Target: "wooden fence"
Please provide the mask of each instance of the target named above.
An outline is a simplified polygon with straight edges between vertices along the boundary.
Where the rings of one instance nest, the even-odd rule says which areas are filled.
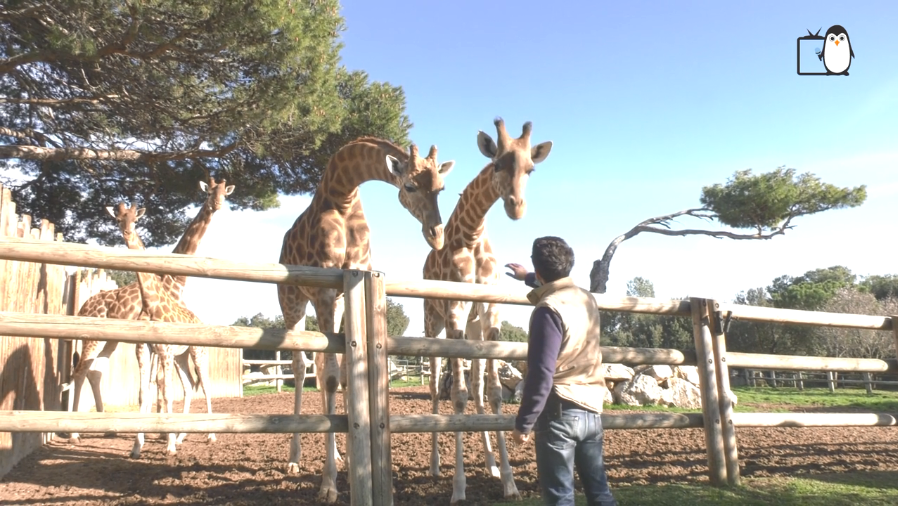
[[[68,336],[51,339],[36,339],[20,336],[4,336],[0,332],[0,411],[23,410],[56,411],[69,408],[73,395],[68,391],[68,404],[63,403],[64,393],[69,390],[74,353],[80,354],[81,341]],[[49,262],[31,262],[0,259],[0,311],[19,313],[73,315],[89,297],[103,290],[115,289],[118,285],[101,269],[83,275],[80,269],[68,275],[64,266]],[[110,359],[109,370],[103,377],[102,387],[106,405],[137,405],[139,381],[133,343],[122,343]],[[0,185],[0,238],[29,238],[44,244],[62,243],[62,234],[55,233],[55,225],[44,220],[34,224],[31,216],[18,214],[10,190]],[[242,396],[240,349],[210,349],[210,392],[213,397]],[[52,438],[52,433],[18,433],[0,432],[0,477],[22,458]],[[82,411],[93,408],[93,394],[86,381],[82,393]],[[174,399],[180,399],[184,394],[175,388]]]
[[[346,432],[353,465],[349,470],[352,505],[392,505],[390,433],[512,430],[514,415],[389,415],[387,355],[425,356],[519,360],[526,358],[526,343],[484,342],[386,336],[386,295],[528,304],[523,292],[513,294],[499,288],[435,281],[385,282],[382,273],[315,268],[275,264],[241,263],[215,259],[111,250],[79,245],[62,245],[0,238],[0,258],[37,262],[61,261],[88,266],[273,283],[286,283],[343,289],[345,300],[345,334],[219,326],[91,319],[51,315],[0,313],[0,334],[51,339],[73,336],[95,339],[263,349],[344,353],[351,398],[347,415],[274,415],[95,413],[62,413],[26,411],[0,412],[0,430],[19,432],[37,431],[118,432],[194,432],[241,433]],[[767,426],[892,426],[898,424],[895,415],[870,413],[733,413],[728,367],[890,373],[898,372],[898,362],[882,360],[727,353],[724,332],[730,319],[892,331],[898,342],[898,328],[891,317],[823,313],[725,304],[702,298],[676,301],[596,295],[599,309],[691,317],[697,351],[603,347],[603,358],[607,363],[698,365],[703,410],[701,414],[658,413],[602,414],[603,424],[608,430],[703,427],[712,484],[739,484],[736,427]]]

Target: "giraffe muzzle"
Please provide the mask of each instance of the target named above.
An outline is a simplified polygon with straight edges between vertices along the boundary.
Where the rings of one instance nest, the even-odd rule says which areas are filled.
[[[425,226],[424,231],[425,238],[427,242],[433,249],[438,250],[442,248],[444,240],[443,229],[443,224],[429,227]]]

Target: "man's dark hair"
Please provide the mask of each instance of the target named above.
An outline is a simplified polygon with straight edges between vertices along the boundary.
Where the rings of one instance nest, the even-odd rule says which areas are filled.
[[[549,236],[536,239],[533,244],[531,257],[536,273],[547,283],[569,276],[574,264],[574,253],[572,249],[562,238]]]

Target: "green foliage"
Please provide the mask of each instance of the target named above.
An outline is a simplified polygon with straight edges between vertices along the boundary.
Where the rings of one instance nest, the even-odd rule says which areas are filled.
[[[73,0],[68,2],[18,2],[5,6],[0,23],[0,107],[5,129],[0,137],[0,181],[13,188],[21,211],[54,222],[69,242],[96,238],[101,244],[119,243],[119,233],[102,207],[129,199],[150,210],[142,222],[144,243],[152,247],[175,242],[188,222],[184,207],[203,201],[197,183],[208,172],[237,186],[228,203],[235,209],[263,209],[278,206],[277,195],[313,192],[331,154],[347,142],[361,135],[373,135],[406,145],[410,123],[405,113],[405,97],[401,87],[370,81],[365,71],[349,71],[339,65],[339,34],[344,28],[337,0],[306,2],[287,0],[251,2],[224,0],[134,2]]]
[[[501,341],[516,342],[528,342],[529,336],[528,332],[522,328],[514,325],[506,321],[502,321],[500,327],[499,338]]]
[[[672,316],[661,316],[611,311],[602,313],[602,345],[611,346],[694,350],[694,343],[691,319]],[[627,283],[627,296],[634,297],[655,297],[654,285],[649,280],[638,277]]]
[[[107,270],[107,276],[113,279],[117,283],[118,287],[123,287],[131,284],[137,282],[137,276],[135,271],[131,271]]]
[[[719,184],[703,187],[700,199],[702,205],[714,212],[721,223],[736,228],[753,228],[761,232],[778,228],[788,224],[791,219],[800,216],[814,214],[831,209],[860,206],[866,200],[866,190],[864,185],[854,188],[840,188],[822,181],[809,172],[795,177],[795,169],[787,169],[783,166],[771,172],[754,175],[750,169],[738,171],[723,185]]]
[[[408,327],[410,321],[408,317],[404,312],[402,304],[394,302],[391,298],[387,298],[387,331],[389,336],[393,337],[398,336],[402,336]]]
[[[877,300],[883,300],[889,298],[898,298],[898,275],[871,275],[862,280],[859,284],[859,290],[873,294]]]
[[[389,336],[401,336],[409,324],[409,318],[405,313],[402,305],[387,297],[387,324]],[[265,329],[285,329],[285,323],[282,315],[277,315],[273,318],[266,317],[261,312],[251,317],[239,317],[231,326],[253,327]],[[244,358],[248,359],[271,360],[275,359],[275,351],[266,350],[244,349]],[[307,314],[305,320],[305,331],[311,331],[320,332],[316,315]],[[283,360],[292,359],[292,352],[284,350],[281,354]],[[344,332],[345,322],[341,321],[339,332]]]

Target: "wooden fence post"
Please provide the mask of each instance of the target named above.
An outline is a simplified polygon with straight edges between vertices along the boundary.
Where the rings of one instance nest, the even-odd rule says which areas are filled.
[[[366,314],[368,365],[368,377],[370,392],[371,441],[372,481],[373,503],[379,506],[392,506],[393,500],[390,417],[389,402],[389,373],[387,341],[386,300],[383,272],[365,272],[366,296]]]
[[[346,353],[342,359],[346,361],[347,373],[348,405],[345,406],[348,417],[349,431],[347,436],[349,459],[350,502],[352,506],[372,506],[371,446],[371,434],[369,402],[366,325],[365,308],[365,286],[363,272],[356,270],[348,270],[344,272],[345,324]]]
[[[713,299],[707,301],[709,321],[709,327],[703,328],[703,332],[708,331],[708,338],[712,341],[715,362],[721,419],[722,436],[727,474],[727,483],[731,486],[738,486],[740,482],[740,474],[737,445],[737,441],[733,417],[734,407],[732,401],[726,350],[726,325],[719,310],[719,304]]]
[[[832,371],[827,371],[827,377],[829,389],[831,393],[835,393],[835,383],[834,372]]]
[[[698,372],[700,381],[705,438],[708,455],[709,475],[712,485],[719,486],[726,481],[726,465],[721,424],[720,408],[713,347],[708,329],[707,300],[698,298],[690,298]]]
[[[797,371],[797,386],[799,391],[803,391],[804,387],[803,376],[801,371]]]
[[[866,372],[862,375],[864,375],[864,379],[866,391],[867,394],[871,394],[873,393],[872,382],[872,375],[870,372]]]
[[[276,380],[276,392],[280,393],[282,389],[282,381],[280,376],[283,372],[282,367],[279,363],[275,369],[278,376]],[[281,359],[281,354],[280,350],[277,350],[275,360],[280,361]]]

